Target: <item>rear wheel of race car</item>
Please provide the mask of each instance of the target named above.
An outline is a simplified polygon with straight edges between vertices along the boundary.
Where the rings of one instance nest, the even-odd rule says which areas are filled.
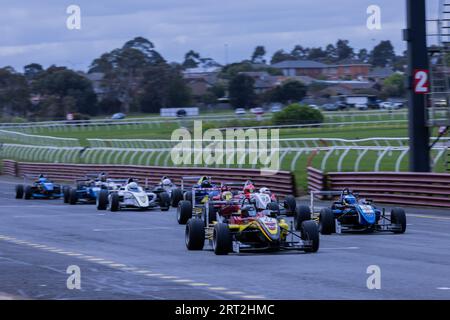
[[[172,190],[172,207],[176,208],[177,206],[178,208],[178,203],[183,200],[183,194],[181,189],[179,188]]]
[[[185,232],[185,238],[186,246],[188,250],[202,250],[204,246],[205,236],[205,230],[203,221],[201,219],[193,218],[187,222]]]
[[[119,206],[119,197],[118,193],[113,193],[111,194],[110,203],[110,210],[111,212],[115,212],[119,211],[120,207]]]
[[[22,185],[16,185],[15,192],[16,190],[16,199],[22,199],[24,195],[24,186]]]
[[[291,195],[287,195],[284,200],[286,211],[288,215],[294,215],[296,212],[296,206],[297,208],[295,197]]]
[[[64,187],[63,190],[63,199],[64,203],[69,203],[70,196],[70,192],[71,188],[69,187]]]
[[[28,200],[32,198],[32,187],[30,186],[26,186],[25,188],[24,195],[24,199]]]
[[[107,209],[108,199],[108,191],[104,189],[101,189],[99,193],[96,201],[97,209],[100,210],[105,210]]]
[[[319,219],[319,227],[320,233],[324,235],[328,235],[334,233],[336,229],[334,215],[331,209],[327,208],[323,208],[320,212]]]
[[[280,207],[278,203],[276,202],[270,202],[269,204],[268,202],[266,209],[271,211],[272,212],[276,212],[278,216],[279,214],[280,216]]]
[[[177,208],[177,219],[178,223],[182,225],[187,223],[187,222],[192,216],[192,205],[190,201],[182,200],[184,201],[180,201]]]
[[[301,227],[301,236],[302,240],[312,241],[312,247],[305,249],[305,252],[317,252],[319,248],[319,230],[317,225],[314,221],[310,220],[308,221],[303,221]]]
[[[185,192],[184,196],[184,200],[189,201],[192,203],[192,192],[188,191],[190,192]]]
[[[301,226],[304,221],[312,220],[311,219],[311,211],[309,207],[304,205],[300,205],[300,206],[296,208],[295,212],[294,221],[294,226],[297,231],[301,230]]]
[[[169,194],[166,192],[162,192],[159,194],[159,198],[161,211],[167,211],[170,209],[170,205],[171,203]]]
[[[391,223],[394,224],[399,224],[401,227],[401,229],[392,232],[396,233],[400,234],[405,232],[406,230],[406,215],[404,209],[400,208],[393,208],[391,212]]]
[[[214,225],[213,238],[213,249],[216,255],[226,255],[232,251],[232,240],[228,225],[223,223],[218,223]]]
[[[78,201],[78,195],[76,189],[70,189],[69,192],[69,204],[72,205],[76,205]]]

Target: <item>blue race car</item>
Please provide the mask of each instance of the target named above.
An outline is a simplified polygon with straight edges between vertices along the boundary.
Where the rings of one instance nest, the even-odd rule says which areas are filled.
[[[41,174],[33,183],[26,185],[25,183],[23,184],[16,185],[16,199],[21,199],[23,198],[27,200],[32,199],[57,199],[63,197],[62,188],[60,184],[56,184],[51,181]],[[28,177],[29,176],[24,176],[24,182]]]
[[[73,188],[71,187],[64,188],[64,202],[69,204],[74,205],[78,203],[91,204],[95,204],[101,190],[103,189],[107,189],[107,177],[105,173],[98,174],[93,174],[87,175],[85,179],[76,180],[76,187]]]
[[[318,218],[320,234],[326,234],[346,232],[369,232],[378,231],[383,232],[404,233],[406,229],[406,216],[405,211],[401,208],[392,208],[390,215],[386,215],[385,208],[380,209],[375,206],[371,200],[359,199],[358,196],[348,189],[344,189],[341,193],[338,201],[334,202],[330,208],[322,208]]]
[[[200,177],[181,177],[181,188],[184,193],[184,200],[179,201],[177,209],[177,220],[179,224],[186,224],[188,220],[192,217],[193,212],[197,211],[201,211],[207,202],[214,197],[219,195],[221,191],[220,185],[215,183],[211,182],[211,177],[204,176]],[[185,187],[185,181],[197,181],[197,182],[190,187]]]

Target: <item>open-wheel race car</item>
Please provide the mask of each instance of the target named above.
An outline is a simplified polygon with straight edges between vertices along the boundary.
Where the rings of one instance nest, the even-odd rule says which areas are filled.
[[[303,221],[296,231],[293,224],[287,222],[285,216],[281,215],[276,211],[268,210],[258,211],[248,199],[243,200],[215,201],[208,201],[202,211],[190,218],[186,225],[185,234],[185,242],[188,250],[202,250],[208,241],[216,255],[225,255],[232,252],[237,253],[244,252],[294,250],[308,252],[317,252],[319,248],[319,233],[317,224],[311,220]],[[208,209],[217,205],[221,206],[219,210],[213,213]],[[216,216],[211,218],[211,214]]]
[[[157,184],[152,191],[157,194],[164,192],[168,193],[171,200],[171,204],[174,208],[178,207],[178,203],[182,200],[183,200],[183,193],[182,189],[172,182],[172,181],[169,177],[165,176],[164,175],[161,179],[160,183]]]
[[[24,175],[24,184],[20,184],[16,185],[15,189],[16,195],[16,199],[21,199],[23,198],[27,200],[32,199],[58,199],[63,197],[62,186],[53,182],[41,174],[37,179],[32,177],[28,175]]]
[[[212,199],[217,196],[220,195],[221,191],[220,184],[215,183],[211,182],[211,177],[204,176],[200,177],[186,176],[181,179],[182,183],[181,187],[184,192],[184,200],[179,201],[177,209],[177,220],[179,224],[186,224],[191,217],[197,213],[201,212],[204,208],[209,199]],[[190,187],[186,187],[185,184],[188,181],[198,181]]]
[[[107,174],[102,172],[98,174],[87,174],[85,179],[79,179],[75,181],[76,185],[75,187],[66,187],[63,189],[64,195],[64,202],[73,205],[80,203],[87,204],[96,204],[99,194],[102,189],[108,189]]]
[[[400,208],[393,208],[388,216],[385,208],[379,208],[370,200],[360,198],[358,194],[353,192],[348,189],[345,189],[339,192],[333,191],[315,191],[311,192],[311,208],[307,206],[301,206],[300,210],[303,216],[311,215],[311,211],[315,219],[318,223],[321,234],[327,234],[349,232],[371,232],[375,231],[382,232],[391,232],[399,234],[406,232],[406,215],[404,209]],[[316,195],[336,196],[340,197],[329,207],[322,208],[319,212],[315,212],[314,205],[314,199]]]
[[[129,179],[125,180],[112,180],[108,181],[108,189],[101,189],[97,201],[97,210],[109,210],[113,212],[125,209],[131,209],[146,210],[158,207],[160,207],[161,211],[168,211],[170,207],[170,198],[167,192],[162,192],[157,194],[139,185],[137,181],[133,179]]]

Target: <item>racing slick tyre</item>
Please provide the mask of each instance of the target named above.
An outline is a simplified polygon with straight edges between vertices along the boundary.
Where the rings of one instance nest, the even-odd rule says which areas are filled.
[[[187,223],[187,222],[192,216],[192,205],[190,201],[182,200],[184,201],[180,201],[177,208],[177,219],[178,223],[182,225]]]
[[[15,189],[16,195],[16,199],[22,199],[24,195],[24,186],[22,185],[16,185]]]
[[[319,220],[319,227],[320,233],[324,235],[328,235],[334,233],[336,229],[335,225],[335,221],[333,213],[330,208],[324,208],[320,211]]]
[[[213,235],[213,239],[212,243],[214,252],[217,255],[226,255],[232,251],[232,240],[228,225],[223,223],[218,223],[214,225]]]
[[[107,209],[108,201],[108,190],[101,189],[103,190],[100,190],[99,194],[96,200],[96,205],[98,210],[105,210]]]
[[[69,192],[69,204],[72,205],[76,205],[78,201],[78,195],[76,189],[70,189]]]
[[[296,201],[294,196],[290,195],[289,195],[284,198],[285,207],[287,215],[292,216],[290,215],[295,215],[296,211]]]
[[[183,194],[181,189],[179,188],[172,190],[172,200],[171,198],[172,203],[172,207],[176,208],[177,206],[178,208],[178,203],[183,200]]]
[[[168,211],[170,208],[171,203],[169,194],[167,192],[163,192],[159,194],[159,198],[161,211]]]
[[[204,246],[205,238],[205,229],[203,221],[200,219],[194,218],[190,218],[186,225],[185,234],[185,238],[186,246],[188,250],[202,250]]]
[[[119,201],[119,197],[118,193],[114,192],[116,193],[112,193],[111,196],[110,208],[109,208],[111,212],[115,212],[119,211],[120,207]]]
[[[192,193],[190,192],[185,192],[184,196],[184,200],[188,201],[192,203]]]
[[[25,188],[24,195],[24,199],[28,200],[32,198],[32,190],[31,186],[26,186]]]
[[[63,190],[63,199],[64,203],[69,203],[70,193],[71,188],[69,187],[64,187]]]
[[[272,212],[276,212],[277,214],[277,216],[281,214],[280,209],[280,207],[278,203],[276,202],[270,202],[269,204],[268,202],[266,209],[271,211]]]
[[[319,230],[317,225],[314,221],[310,220],[306,221],[303,221],[301,227],[301,236],[302,240],[307,240],[312,241],[312,247],[305,249],[305,252],[317,252],[319,248]]]
[[[391,223],[393,224],[397,224],[401,225],[401,228],[402,229],[393,231],[395,233],[396,233],[400,234],[405,232],[406,230],[406,215],[404,209],[400,208],[393,208],[391,211]]]
[[[309,207],[310,206],[301,205],[300,206],[296,208],[295,213],[294,220],[294,224],[295,230],[300,231],[301,229],[302,223],[305,221],[311,220],[311,211]]]

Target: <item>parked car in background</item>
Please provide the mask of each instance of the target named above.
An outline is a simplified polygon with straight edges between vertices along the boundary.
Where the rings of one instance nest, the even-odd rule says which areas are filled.
[[[264,114],[264,109],[260,107],[254,107],[256,108],[252,108],[251,111],[254,114]]]
[[[314,104],[310,104],[312,105],[309,105],[309,107],[316,110],[320,110],[320,107]]]
[[[339,105],[337,104],[325,104],[321,106],[322,110],[327,111],[338,111],[339,109]]]
[[[127,116],[123,113],[116,113],[112,115],[111,119],[116,120],[120,120],[125,118]]]
[[[355,109],[363,111],[361,110],[368,110],[368,105],[366,104],[356,104],[355,107]]]
[[[238,115],[244,115],[246,114],[246,110],[243,108],[239,108],[235,109],[235,114]]]

